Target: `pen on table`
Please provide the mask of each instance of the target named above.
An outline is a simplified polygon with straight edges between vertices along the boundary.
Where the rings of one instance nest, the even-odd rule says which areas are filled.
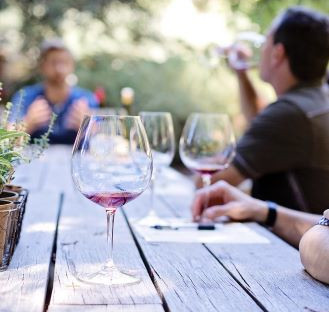
[[[174,226],[170,225],[155,225],[151,226],[151,228],[159,230],[176,230],[190,228],[200,230],[215,230],[216,228],[215,224],[187,224],[185,225]]]

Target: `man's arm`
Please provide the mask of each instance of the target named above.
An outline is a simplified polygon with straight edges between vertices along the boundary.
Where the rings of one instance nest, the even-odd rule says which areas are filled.
[[[214,220],[222,216],[227,216],[236,221],[255,221],[261,223],[266,221],[268,213],[268,206],[266,202],[259,200],[253,198],[234,187],[223,181],[221,181],[208,187],[197,191],[192,206],[192,214],[195,221],[206,219]],[[277,218],[274,227],[272,228],[273,232],[289,243],[297,247],[302,235],[318,221],[320,216],[292,210],[282,207],[277,207]],[[209,206],[204,211],[204,203],[209,202]]]
[[[248,75],[247,71],[236,71],[238,82],[239,88],[240,104],[242,112],[249,124],[253,118],[257,116],[264,108],[266,105],[265,101],[259,96],[257,92]]]
[[[297,247],[301,239],[305,232],[306,232],[313,226],[317,223],[320,217],[319,215],[311,214],[293,210],[282,207],[278,207],[277,212],[277,219],[272,231],[286,241],[293,245]]]

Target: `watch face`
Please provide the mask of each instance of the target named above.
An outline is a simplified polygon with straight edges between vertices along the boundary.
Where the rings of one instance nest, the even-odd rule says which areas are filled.
[[[329,219],[328,219],[324,217],[322,217],[318,223],[320,225],[329,226]]]
[[[323,216],[328,219],[329,219],[329,209],[328,209],[324,211]]]

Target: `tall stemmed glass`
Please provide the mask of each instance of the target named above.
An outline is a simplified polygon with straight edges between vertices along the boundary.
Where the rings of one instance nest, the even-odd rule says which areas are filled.
[[[173,122],[171,114],[167,112],[144,112],[144,111],[139,114],[145,128],[152,151],[154,166],[152,179],[150,184],[151,198],[151,205],[148,214],[138,222],[141,225],[149,226],[156,225],[163,225],[167,223],[166,221],[158,216],[154,204],[154,190],[157,178],[161,172],[162,169],[169,166],[173,159],[175,151],[175,142]]]
[[[265,41],[265,37],[262,35],[254,32],[248,31],[250,32],[242,32],[238,34],[234,43],[231,47],[228,54],[228,60],[230,64],[234,69],[239,70],[244,70],[258,66],[259,64],[261,49],[262,46]]]
[[[73,180],[81,193],[88,199],[105,208],[107,219],[107,234],[108,258],[102,269],[94,273],[78,274],[77,278],[88,283],[111,285],[129,284],[139,282],[138,278],[119,271],[113,261],[113,230],[115,213],[117,209],[138,196],[148,187],[152,172],[152,156],[143,124],[138,116],[92,116],[85,117],[80,127],[73,149],[71,164]]]
[[[186,167],[193,171],[201,174],[204,187],[211,184],[211,175],[226,168],[227,168],[233,158],[235,150],[235,141],[232,127],[228,116],[224,114],[210,114],[194,113],[189,116],[185,124],[182,135],[180,139],[180,143],[179,150],[181,158]]]
[[[230,46],[223,46],[216,44],[212,44],[205,49],[203,56],[201,59],[206,66],[212,68],[216,68],[224,59],[229,62],[231,67],[236,70],[245,70],[251,68],[258,67],[260,58],[262,44],[265,42],[265,37],[261,34],[251,31],[244,31],[237,34],[234,40]]]

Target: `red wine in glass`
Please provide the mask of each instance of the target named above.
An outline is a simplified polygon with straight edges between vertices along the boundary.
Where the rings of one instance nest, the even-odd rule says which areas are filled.
[[[211,181],[211,175],[228,167],[234,155],[235,145],[233,130],[228,116],[224,114],[204,113],[192,113],[186,121],[180,141],[180,149],[179,147],[180,156],[184,164],[191,170],[201,174],[204,187],[210,185]]]
[[[207,166],[195,168],[190,167],[189,169],[193,171],[202,175],[212,175],[216,173],[225,169],[226,167],[227,166],[216,165],[214,166]]]
[[[82,193],[85,197],[97,204],[103,207],[107,210],[109,209],[113,212],[115,212],[117,208],[122,206],[139,196],[141,194],[138,192],[117,192],[119,193],[111,192],[91,192],[89,193]]]

